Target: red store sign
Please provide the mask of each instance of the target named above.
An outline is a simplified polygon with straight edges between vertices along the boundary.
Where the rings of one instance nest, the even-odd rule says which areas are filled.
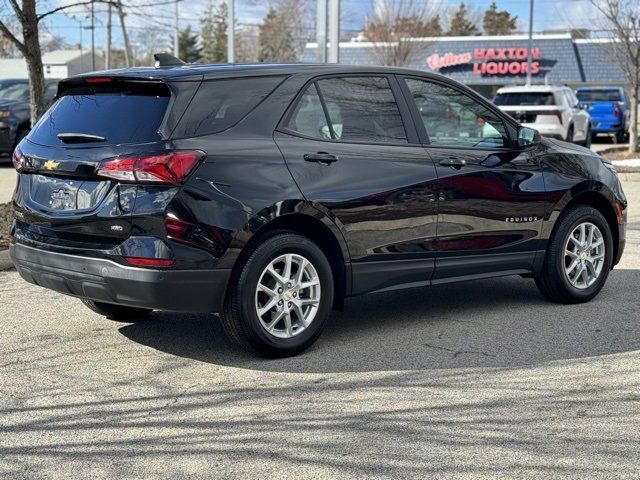
[[[439,70],[461,65],[472,65],[474,74],[484,76],[512,75],[514,76],[526,74],[528,69],[528,48],[520,47],[509,47],[505,48],[476,48],[471,52],[466,52],[461,54],[447,53],[442,55],[434,54],[427,58],[427,65],[433,70]],[[534,76],[540,72],[540,53],[539,48],[533,48],[531,52],[532,56],[531,72]]]

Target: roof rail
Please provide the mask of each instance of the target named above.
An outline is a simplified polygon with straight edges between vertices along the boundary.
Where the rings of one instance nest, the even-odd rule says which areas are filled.
[[[154,53],[155,64],[155,68],[170,67],[185,65],[187,63],[172,55],[165,53]]]

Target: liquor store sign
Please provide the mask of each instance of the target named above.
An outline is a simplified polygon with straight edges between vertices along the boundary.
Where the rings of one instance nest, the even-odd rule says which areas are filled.
[[[526,75],[528,68],[528,61],[529,49],[521,47],[508,47],[504,48],[476,48],[471,52],[455,53],[433,54],[428,57],[426,62],[428,67],[433,70],[445,72],[455,67],[466,66],[475,74],[481,76],[515,76]],[[531,74],[536,76],[540,71],[540,48],[532,48],[531,53]]]

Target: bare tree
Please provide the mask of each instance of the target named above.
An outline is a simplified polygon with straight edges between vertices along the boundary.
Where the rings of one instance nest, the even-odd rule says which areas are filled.
[[[371,13],[367,16],[363,33],[364,37],[372,43],[371,55],[377,64],[392,66],[408,66],[415,50],[424,46],[424,42],[419,43],[413,40],[417,37],[427,37],[441,34],[441,27],[434,2],[410,0],[374,0]]]
[[[629,137],[629,152],[638,152],[638,98],[640,91],[640,0],[591,0],[591,2],[599,11],[605,19],[605,28],[609,35],[609,42],[601,44],[608,52],[622,71],[631,89],[631,105]]]
[[[36,0],[22,0],[22,6],[19,5],[18,0],[7,0],[13,12],[21,34],[14,34],[5,21],[0,20],[0,34],[11,42],[19,51],[25,59],[27,65],[30,87],[31,120],[32,124],[44,113],[46,105],[45,98],[45,87],[41,45],[40,46],[39,24],[43,19],[55,13],[74,7],[92,4],[90,0],[67,4],[38,13],[36,4]],[[110,0],[95,0],[96,2],[109,3]]]

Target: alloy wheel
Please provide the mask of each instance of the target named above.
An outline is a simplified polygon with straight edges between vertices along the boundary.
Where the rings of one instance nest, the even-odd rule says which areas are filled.
[[[565,274],[571,285],[578,289],[585,289],[591,287],[599,278],[603,268],[605,260],[605,242],[601,230],[594,224],[589,222],[579,223],[570,234],[565,242],[564,251],[564,264]]]
[[[313,321],[318,311],[321,295],[320,278],[313,264],[303,256],[298,254],[287,253],[276,258],[269,263],[260,276],[256,289],[255,300],[256,312],[263,328],[270,334],[279,338],[291,338],[303,332]]]

